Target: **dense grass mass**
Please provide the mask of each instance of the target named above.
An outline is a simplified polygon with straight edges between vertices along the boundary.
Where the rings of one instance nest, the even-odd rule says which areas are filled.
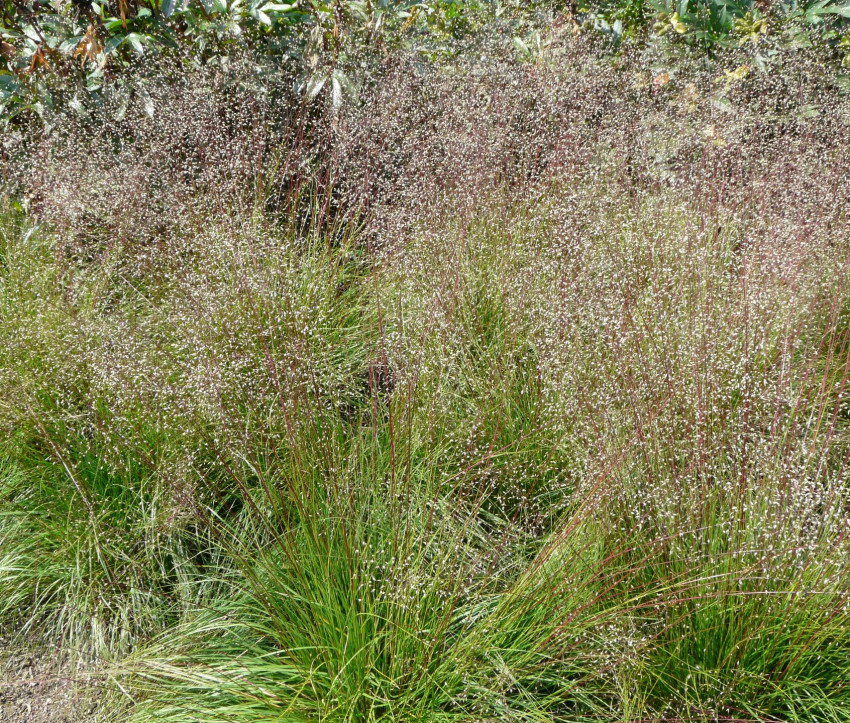
[[[850,98],[836,73],[803,52],[774,74],[724,61],[666,67],[640,51],[612,57],[568,32],[554,37],[533,63],[518,61],[494,41],[469,57],[432,63],[394,54],[353,104],[305,100],[285,77],[271,92],[253,86],[251,62],[146,79],[151,108],[56,116],[48,133],[5,140],[0,238],[0,627],[13,646],[46,646],[58,667],[73,665],[103,683],[102,717],[135,723],[282,723],[286,721],[610,721],[850,721]]]

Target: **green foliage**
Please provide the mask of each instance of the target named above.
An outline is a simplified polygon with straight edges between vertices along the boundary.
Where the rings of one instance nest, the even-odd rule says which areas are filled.
[[[751,0],[626,0],[616,1],[590,2],[582,8],[587,22],[619,39],[624,35],[634,35],[642,31],[701,48],[710,52],[747,45],[789,49],[821,44],[828,50],[839,46],[849,26],[850,4],[825,0],[799,3],[794,0],[776,3],[762,3]]]
[[[175,58],[178,65],[209,64],[226,66],[235,56],[251,55],[260,76],[284,71],[294,75],[299,89],[311,100],[324,92],[335,107],[356,97],[358,88],[370,75],[368,68],[401,47],[433,60],[454,53],[459,41],[491,36],[510,36],[520,56],[530,60],[551,43],[565,22],[578,30],[599,32],[619,45],[624,38],[665,37],[709,52],[751,44],[760,56],[815,45],[840,62],[849,61],[850,6],[829,0],[789,1],[765,6],[753,0],[602,0],[575,5],[555,0],[536,2],[459,2],[455,0],[295,0],[283,3],[259,0],[65,0],[53,4],[44,0],[4,0],[0,21],[0,119],[48,119],[54,110],[69,105],[83,112],[116,85],[129,101],[151,108],[145,89],[129,81],[129,76],[140,69],[150,71]]]
[[[229,57],[250,53],[259,67],[268,64],[294,72],[302,90],[310,100],[326,89],[335,104],[354,96],[365,62],[374,62],[404,43],[432,54],[478,28],[492,12],[488,3],[462,3],[451,0],[295,0],[283,3],[260,0],[113,0],[70,0],[61,2],[4,0],[0,17],[0,116],[7,119],[30,112],[42,117],[61,104],[70,103],[81,108],[100,97],[109,84],[124,77],[132,69],[156,67],[162,58],[176,58],[182,64],[227,64]],[[136,93],[138,102],[146,102],[143,91]]]

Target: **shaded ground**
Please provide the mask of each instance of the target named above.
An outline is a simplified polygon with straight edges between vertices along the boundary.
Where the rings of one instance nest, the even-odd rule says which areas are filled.
[[[58,668],[51,659],[49,652],[12,652],[7,649],[7,641],[0,637],[0,723],[96,723],[96,691],[91,684],[81,685],[79,679],[75,680],[69,671]]]

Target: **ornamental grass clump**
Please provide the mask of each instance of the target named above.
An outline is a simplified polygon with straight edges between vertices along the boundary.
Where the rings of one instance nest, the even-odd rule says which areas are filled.
[[[850,335],[848,97],[802,57],[783,80],[719,68],[675,69],[660,81],[650,58],[626,50],[614,65],[579,39],[560,39],[534,63],[518,63],[493,42],[474,60],[431,64],[395,55],[352,104],[307,103],[286,90],[262,94],[250,82],[250,67],[203,71],[181,90],[146,79],[157,112],[97,126],[62,117],[22,168],[6,171],[19,200],[5,208],[0,265],[0,518],[0,622],[20,640],[39,640],[96,668],[110,683],[104,709],[133,722],[371,721],[850,721],[850,575],[847,571]],[[162,118],[181,132],[162,135]]]

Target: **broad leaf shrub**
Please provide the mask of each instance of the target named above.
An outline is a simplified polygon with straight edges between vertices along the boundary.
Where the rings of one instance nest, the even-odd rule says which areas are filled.
[[[816,0],[809,2],[762,2],[750,0],[681,0],[677,2],[670,0],[595,0],[576,4],[573,15],[577,27],[600,32],[616,45],[629,40],[650,38],[663,39],[674,45],[689,46],[705,54],[714,55],[730,48],[747,47],[763,65],[768,66],[779,56],[793,50],[817,47],[825,57],[847,64],[847,33],[850,26],[850,5],[842,1]]]
[[[0,7],[0,119],[8,126],[49,125],[53,110],[69,106],[81,114],[102,104],[107,95],[120,95],[121,101],[111,109],[120,121],[129,105],[138,105],[152,115],[153,106],[138,70],[173,61],[184,68],[210,65],[226,68],[234,57],[243,57],[249,49],[259,77],[288,71],[295,86],[310,100],[323,93],[337,105],[354,100],[362,83],[368,83],[375,67],[401,46],[412,49],[431,60],[456,53],[458,45],[494,23],[494,7],[488,1],[460,2],[453,0],[293,0],[289,2],[226,0],[89,0],[54,2],[43,0],[5,0]],[[513,32],[521,32],[551,18],[556,9],[548,3],[512,2],[499,6],[497,14]]]
[[[310,100],[322,95],[338,106],[355,101],[362,87],[371,85],[382,64],[400,49],[418,55],[425,64],[477,51],[480,38],[498,38],[520,61],[534,61],[565,34],[591,35],[616,57],[625,46],[657,46],[673,56],[693,54],[705,58],[743,48],[750,64],[767,73],[800,50],[813,50],[826,64],[850,65],[850,4],[823,0],[777,2],[702,0],[676,2],[656,0],[592,0],[586,3],[563,0],[375,0],[294,0],[282,3],[259,0],[62,0],[5,0],[0,9],[0,118],[4,128],[51,127],[53,112],[68,106],[83,116],[106,103],[119,121],[133,105],[153,115],[154,106],[140,70],[174,63],[181,70],[209,65],[225,69],[249,49],[255,68],[256,84],[286,72],[301,95]]]

